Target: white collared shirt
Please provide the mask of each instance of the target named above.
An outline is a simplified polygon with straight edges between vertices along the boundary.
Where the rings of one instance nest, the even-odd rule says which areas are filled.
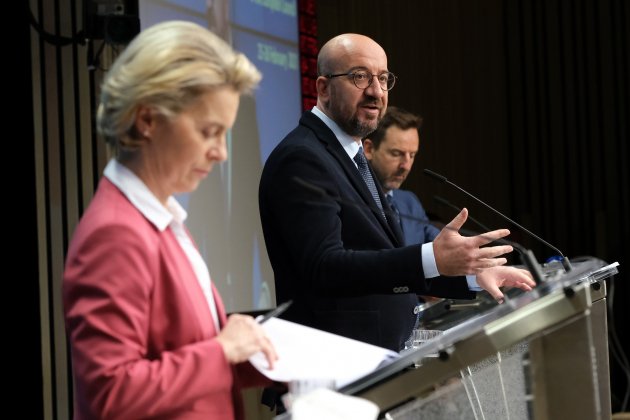
[[[358,142],[352,137],[343,131],[336,123],[314,105],[312,112],[318,117],[332,130],[335,135],[337,139],[357,168],[359,168],[354,160],[354,158],[362,145]]]
[[[217,332],[219,331],[219,320],[211,285],[211,278],[206,264],[185,229],[184,222],[187,217],[187,213],[174,197],[170,196],[165,207],[137,175],[113,158],[107,165],[104,171],[104,176],[114,184],[127,198],[138,211],[161,232],[170,227],[191,265],[208,304]]]

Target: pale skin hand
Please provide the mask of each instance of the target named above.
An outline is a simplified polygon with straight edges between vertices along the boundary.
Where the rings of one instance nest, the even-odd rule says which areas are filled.
[[[276,351],[272,344],[266,335],[262,327],[250,316],[238,314],[233,314],[228,319],[226,324],[216,338],[221,345],[227,359],[230,364],[236,364],[248,360],[250,356],[260,351],[264,354],[269,364],[269,368],[273,369],[274,363],[278,358]]]
[[[498,303],[503,303],[504,296],[499,287],[516,287],[529,292],[536,285],[530,272],[522,269],[510,267],[499,266],[487,269],[477,274],[476,278],[477,284],[489,293]]]
[[[461,236],[458,232],[467,219],[468,212],[465,207],[438,235],[433,242],[433,248],[438,272],[445,276],[457,276],[471,274],[477,274],[486,269],[503,265],[508,261],[504,258],[497,258],[501,255],[512,252],[512,247],[508,245],[485,247],[480,247],[510,234],[509,230],[501,229],[470,237]]]

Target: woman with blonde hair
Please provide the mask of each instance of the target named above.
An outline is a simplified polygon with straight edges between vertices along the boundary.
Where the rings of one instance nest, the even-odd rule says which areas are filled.
[[[117,59],[103,82],[97,121],[98,130],[116,154],[107,166],[95,194],[76,229],[68,251],[64,275],[63,294],[66,325],[70,341],[75,389],[75,418],[131,418],[242,419],[241,387],[270,384],[246,360],[255,353],[262,352],[272,366],[277,354],[258,323],[249,316],[235,314],[228,318],[205,264],[184,225],[186,211],[173,199],[173,194],[194,191],[216,164],[227,159],[226,134],[235,121],[240,95],[252,91],[262,76],[243,54],[234,52],[226,43],[206,29],[193,23],[175,21],[158,24],[140,33]]]

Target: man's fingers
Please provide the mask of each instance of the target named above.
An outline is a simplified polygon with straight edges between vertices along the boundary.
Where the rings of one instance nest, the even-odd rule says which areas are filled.
[[[511,282],[507,282],[510,287],[517,287],[523,290],[527,291],[531,291],[536,285],[531,274],[525,270],[518,269],[513,277]]]
[[[457,231],[461,228],[466,221],[468,216],[468,210],[464,207],[446,226],[448,229],[456,232]]]
[[[472,238],[475,240],[475,245],[478,247],[488,244],[494,241],[505,237],[509,235],[510,231],[507,229],[499,229],[497,230],[481,234]]]
[[[480,248],[478,252],[478,258],[493,258],[497,257],[501,255],[507,254],[513,251],[512,247],[508,245],[503,245],[499,246],[496,246]]]
[[[528,272],[528,275],[524,281],[524,283],[528,285],[530,287],[530,291],[533,287],[536,287],[536,283],[531,274],[531,273]]]
[[[504,299],[504,295],[503,294],[497,285],[493,283],[493,284],[489,285],[486,290],[497,302],[502,303],[503,303]]]
[[[473,263],[473,271],[478,273],[486,269],[504,265],[508,262],[506,258],[480,258]]]

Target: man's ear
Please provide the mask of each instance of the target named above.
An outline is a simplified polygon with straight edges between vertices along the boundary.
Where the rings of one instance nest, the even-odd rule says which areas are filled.
[[[318,98],[321,98],[324,102],[328,101],[330,94],[330,79],[323,76],[318,76],[315,82],[316,86],[317,94]]]
[[[363,142],[363,145],[364,153],[367,159],[370,160],[372,159],[375,148],[373,142],[368,138],[364,138],[362,144]]]

